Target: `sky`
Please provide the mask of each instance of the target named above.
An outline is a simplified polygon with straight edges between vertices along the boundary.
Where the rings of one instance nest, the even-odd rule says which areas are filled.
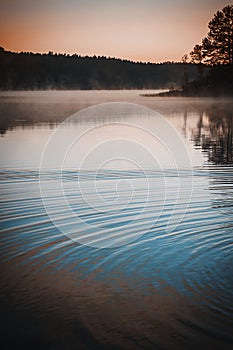
[[[10,51],[55,52],[85,55],[107,56],[147,62],[179,61],[183,55],[190,52],[194,45],[200,43],[202,38],[207,34],[209,22],[216,11],[231,3],[232,0],[110,0],[0,0],[0,46]]]

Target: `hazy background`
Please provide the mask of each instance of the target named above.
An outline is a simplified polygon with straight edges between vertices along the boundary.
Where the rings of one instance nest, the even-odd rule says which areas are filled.
[[[101,55],[112,56],[134,60],[157,62],[169,60],[180,60],[181,56],[192,49],[207,33],[207,25],[215,12],[229,4],[230,0],[166,0],[162,1],[154,0],[57,0],[0,0],[0,43],[6,50],[19,51],[47,52],[51,50],[55,52],[78,53],[84,55]]]

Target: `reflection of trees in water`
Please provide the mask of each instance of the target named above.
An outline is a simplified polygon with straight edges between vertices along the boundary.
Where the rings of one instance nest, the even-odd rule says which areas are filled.
[[[14,102],[9,98],[8,104],[6,101],[7,99],[3,97],[2,100],[0,97],[0,136],[4,136],[8,130],[12,130],[19,127],[23,129],[26,128],[31,128],[36,125],[45,123],[51,128],[55,126],[62,121],[74,113],[80,108],[78,103],[74,103],[52,102],[48,101],[48,102],[41,101],[29,102],[25,99],[22,98],[22,102]]]
[[[209,162],[216,164],[233,164],[233,156],[232,152],[233,148],[233,110],[225,108],[226,109],[211,108],[213,109],[209,109],[204,113],[200,112],[199,118],[196,129],[193,136],[195,146],[200,146],[203,151],[207,153]],[[205,116],[208,122],[204,123]]]
[[[158,111],[165,116],[174,113],[180,116],[178,129],[181,125],[181,130],[184,137],[187,138],[194,121],[196,129],[192,131],[192,139],[196,147],[201,147],[202,151],[207,154],[209,162],[216,164],[233,164],[233,103],[231,99],[223,100],[219,99],[215,100],[211,99],[173,99],[169,98],[159,99],[155,98],[151,107]],[[37,96],[31,97],[29,94],[28,99],[24,97],[20,99],[14,97],[10,98],[4,97],[0,98],[0,135],[4,136],[7,130],[12,130],[16,128],[30,128],[36,125],[45,123],[49,127],[53,127],[74,113],[81,109],[92,105],[92,100],[87,99],[83,102],[79,102],[81,97],[77,96],[77,100],[72,97],[62,96],[62,100],[54,97],[45,99]],[[114,99],[110,97],[107,102],[117,102],[118,96]],[[97,103],[106,102],[106,96],[104,94],[102,98]],[[194,118],[190,119],[190,113]],[[198,121],[195,120],[198,115]]]

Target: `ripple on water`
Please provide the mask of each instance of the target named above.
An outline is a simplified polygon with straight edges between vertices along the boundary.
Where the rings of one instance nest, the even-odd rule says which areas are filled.
[[[180,341],[180,336],[185,342],[198,336],[203,339],[227,342],[233,341],[228,330],[233,327],[233,295],[232,258],[233,199],[232,168],[225,169],[197,169],[192,172],[183,170],[177,180],[177,172],[148,172],[146,176],[139,172],[115,171],[106,171],[96,175],[90,172],[77,173],[69,171],[63,173],[51,172],[43,173],[42,181],[46,181],[46,196],[43,203],[40,194],[39,174],[35,172],[12,171],[0,172],[2,197],[0,201],[1,221],[1,259],[3,263],[17,264],[19,270],[29,266],[35,277],[48,272],[60,276],[65,272],[72,277],[77,285],[82,285],[84,280],[97,285],[101,282],[107,289],[94,290],[99,299],[114,295],[111,308],[115,314],[124,313],[127,322],[135,321],[134,338],[137,325],[141,322],[140,329],[147,340],[141,346],[148,346],[148,329],[160,319],[162,324]],[[67,232],[72,236],[72,231],[78,231],[88,238],[84,245],[71,240]],[[57,185],[61,180],[64,193],[69,209],[65,208]],[[104,333],[107,328],[106,321],[99,320],[100,334]],[[89,310],[89,315],[95,324],[100,313]],[[123,311],[123,300],[118,306],[118,297],[127,300],[128,309]],[[106,248],[92,246],[93,242],[104,242]],[[145,198],[148,182],[150,186],[150,195]],[[131,187],[122,185],[121,180],[130,182]],[[51,217],[49,217],[44,204],[49,205]],[[158,345],[158,337],[154,336],[151,342]],[[93,181],[98,194],[98,201],[93,189]],[[119,246],[111,245],[118,240],[122,241]],[[113,333],[121,324],[115,323]],[[190,197],[190,178],[193,186]],[[90,331],[94,333],[93,325],[89,325]],[[111,238],[111,243],[108,247],[106,241]],[[70,208],[74,216],[69,215]]]

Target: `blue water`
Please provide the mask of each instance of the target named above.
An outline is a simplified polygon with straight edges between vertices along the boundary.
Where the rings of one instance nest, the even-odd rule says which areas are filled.
[[[230,349],[232,344],[233,312],[233,277],[232,272],[233,254],[233,168],[231,164],[214,164],[200,148],[195,147],[191,139],[192,157],[200,162],[190,167],[145,169],[119,168],[119,163],[114,169],[103,167],[97,172],[89,169],[40,169],[32,166],[36,158],[24,158],[22,168],[18,163],[2,167],[0,175],[1,196],[0,203],[1,225],[1,269],[0,296],[2,315],[2,343],[6,348],[45,349],[188,349],[204,348],[217,349]],[[35,135],[42,130],[35,125],[30,133]],[[11,136],[17,137],[17,128],[8,137],[8,146]],[[14,152],[7,158],[13,160]],[[42,132],[49,132],[45,126]],[[4,155],[4,165],[7,160]]]

